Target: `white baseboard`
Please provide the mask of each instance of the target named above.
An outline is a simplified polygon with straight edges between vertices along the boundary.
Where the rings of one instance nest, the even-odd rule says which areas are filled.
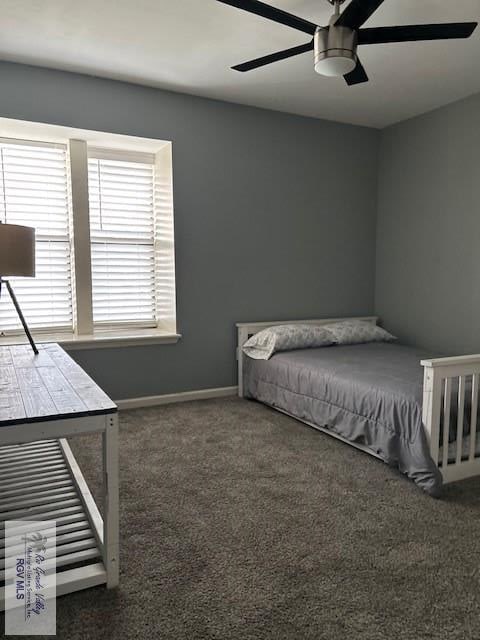
[[[214,388],[197,390],[161,395],[132,398],[124,399],[115,401],[120,411],[123,410],[141,408],[180,402],[185,402],[204,399],[224,397],[237,395],[238,391],[238,386],[232,386],[230,387]]]

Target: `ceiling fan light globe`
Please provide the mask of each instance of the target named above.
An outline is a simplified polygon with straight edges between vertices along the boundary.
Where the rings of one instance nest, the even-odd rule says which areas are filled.
[[[353,57],[339,56],[330,56],[316,61],[315,66],[315,70],[318,74],[329,77],[340,77],[353,71],[356,66],[356,61]]]

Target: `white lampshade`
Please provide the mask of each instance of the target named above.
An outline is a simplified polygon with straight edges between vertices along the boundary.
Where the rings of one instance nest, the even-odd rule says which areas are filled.
[[[18,276],[35,277],[35,228],[10,224],[0,224],[0,277],[5,276]]]

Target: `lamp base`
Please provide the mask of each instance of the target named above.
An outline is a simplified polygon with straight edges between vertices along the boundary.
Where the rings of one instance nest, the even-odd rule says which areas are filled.
[[[35,355],[38,355],[38,350],[31,334],[28,326],[24,317],[17,299],[12,287],[8,280],[3,280],[0,276],[0,296],[1,292],[2,284],[5,284],[13,303],[23,327],[23,328]]]

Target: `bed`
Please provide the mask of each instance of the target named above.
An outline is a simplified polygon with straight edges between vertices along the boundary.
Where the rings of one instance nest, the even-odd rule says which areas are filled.
[[[268,327],[287,324],[312,325],[320,326],[350,320],[377,324],[377,317],[365,317],[262,323],[238,323],[238,348],[239,396],[260,401],[301,421],[381,459],[404,473],[429,495],[439,497],[443,484],[480,474],[480,454],[477,447],[478,386],[480,370],[480,355],[438,358],[425,351],[394,343],[374,343],[327,346],[278,352],[267,360],[255,360],[245,355],[242,348],[249,337]]]

